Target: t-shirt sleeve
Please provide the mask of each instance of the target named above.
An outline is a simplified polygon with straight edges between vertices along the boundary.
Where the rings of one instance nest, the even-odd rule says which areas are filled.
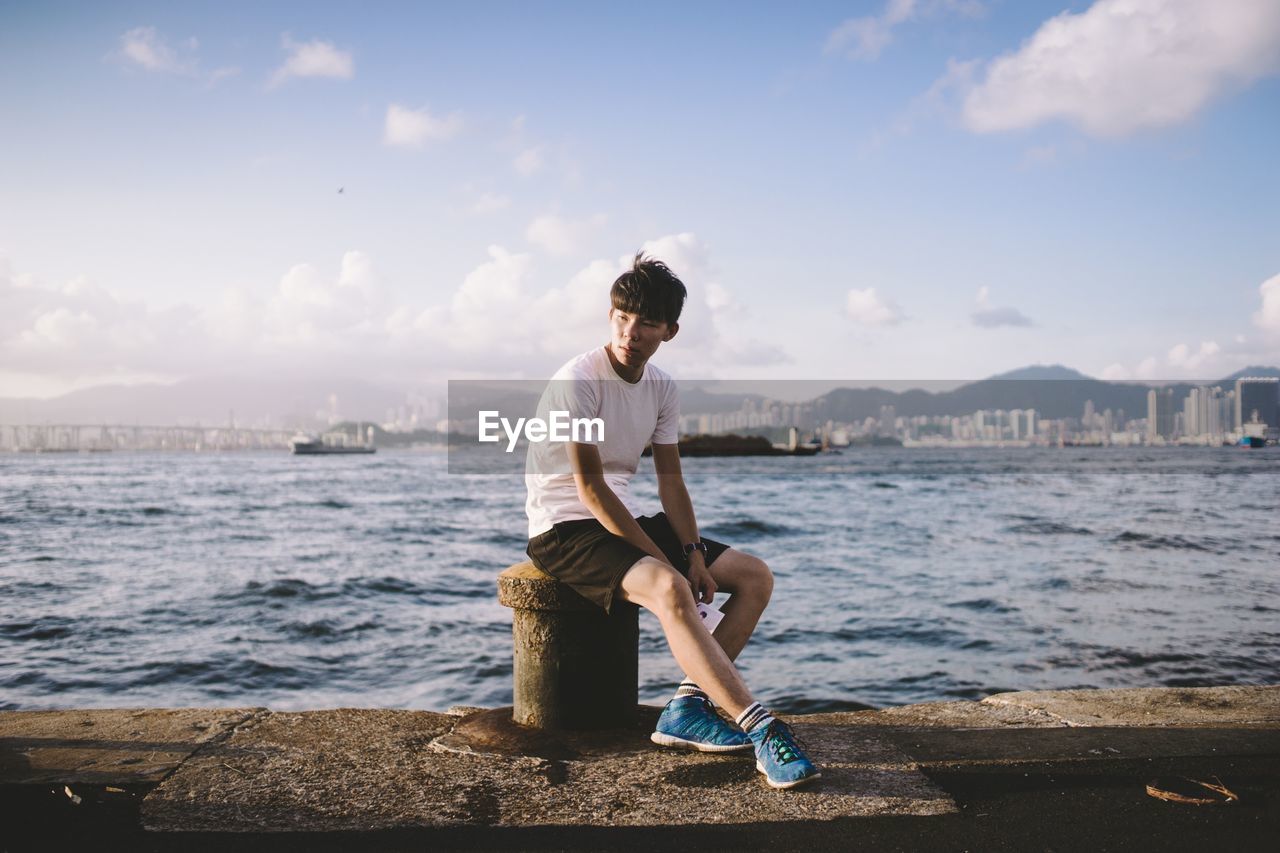
[[[602,443],[603,429],[587,427],[586,422],[600,417],[599,382],[591,378],[566,372],[550,380],[539,405],[539,415],[549,423],[557,413],[567,413],[567,424],[580,423],[580,428],[570,431],[571,440],[584,444],[598,445]],[[559,417],[564,423],[564,416]]]
[[[679,407],[678,389],[674,380],[667,378],[663,383],[662,391],[657,420],[651,442],[658,444],[674,444],[678,443]]]

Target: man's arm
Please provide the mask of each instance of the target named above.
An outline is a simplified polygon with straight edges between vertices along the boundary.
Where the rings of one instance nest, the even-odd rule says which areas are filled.
[[[683,477],[677,445],[652,443],[652,449],[660,500],[664,511],[674,531],[682,544],[698,542],[700,538],[692,504]],[[688,577],[696,599],[708,603],[712,601],[717,588],[705,563],[703,553],[695,550],[689,556],[689,570]]]
[[[669,562],[661,550],[638,524],[627,508],[608,485],[603,474],[603,466],[597,446],[570,441],[567,450],[580,501],[608,531],[621,537],[664,563]]]

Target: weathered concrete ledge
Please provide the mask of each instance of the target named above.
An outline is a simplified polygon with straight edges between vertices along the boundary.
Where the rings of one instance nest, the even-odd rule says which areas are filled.
[[[1087,794],[1089,778],[1122,790],[1144,809],[1171,809],[1145,796],[1142,782],[1156,772],[1198,773],[1249,789],[1249,803],[1234,811],[1253,820],[1244,830],[1275,832],[1280,825],[1280,686],[1179,689],[1043,691],[999,694],[977,702],[946,702],[790,718],[825,773],[813,786],[782,793],[766,787],[749,757],[683,753],[653,747],[645,737],[657,711],[645,708],[634,730],[565,735],[553,752],[519,756],[460,737],[471,717],[427,712],[345,709],[276,713],[263,709],[160,709],[0,712],[0,800],[14,813],[14,803],[58,802],[6,818],[47,821],[50,807],[67,820],[118,801],[130,815],[113,823],[152,840],[187,833],[353,833],[412,831],[427,839],[445,831],[456,845],[465,829],[557,827],[560,833],[589,828],[721,828],[743,833],[798,827],[872,826],[865,819],[928,821],[907,826],[969,826],[974,785],[1004,780],[983,814],[998,813],[1000,802],[1039,795],[1045,778],[1072,780],[1055,804]]]

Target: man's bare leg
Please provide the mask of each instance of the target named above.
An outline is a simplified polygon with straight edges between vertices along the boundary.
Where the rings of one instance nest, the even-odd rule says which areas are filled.
[[[763,560],[732,548],[719,556],[708,568],[719,590],[730,594],[729,600],[720,608],[724,617],[713,634],[731,661],[736,659],[753,633],[760,617],[769,602],[773,586],[772,574]]]
[[[666,563],[651,557],[645,557],[632,566],[623,577],[620,593],[625,599],[648,609],[658,617],[674,656],[681,667],[715,703],[731,714],[749,737],[740,747],[754,749],[757,770],[765,774],[771,788],[791,788],[819,777],[821,772],[805,755],[787,725],[776,722],[769,712],[753,700],[738,671],[723,648],[704,627],[698,614],[693,594],[687,580]],[[651,736],[657,743],[707,751],[709,740],[691,741],[678,734],[665,733],[660,729]],[[734,744],[729,750],[741,748]]]
[[[620,590],[623,598],[653,612],[659,620],[673,655],[682,670],[704,690],[715,703],[735,717],[739,716],[754,701],[743,680],[724,649],[702,624],[692,592],[686,579],[670,566],[652,557],[645,557],[632,566],[623,577]]]

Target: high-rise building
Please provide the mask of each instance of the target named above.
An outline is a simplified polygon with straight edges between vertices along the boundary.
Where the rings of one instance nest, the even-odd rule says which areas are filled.
[[[1235,391],[1236,403],[1235,426],[1238,430],[1243,423],[1251,421],[1256,413],[1257,420],[1272,427],[1280,428],[1280,377],[1244,377],[1237,380]]]
[[[1169,439],[1173,437],[1174,429],[1173,393],[1171,389],[1151,389],[1148,393],[1148,419],[1147,434],[1148,440],[1159,438]]]
[[[1194,436],[1199,434],[1203,431],[1200,420],[1201,410],[1201,388],[1192,388],[1184,400],[1183,411],[1183,423],[1185,434]]]
[[[1223,433],[1230,432],[1234,427],[1235,401],[1237,396],[1235,390],[1229,390],[1224,392],[1219,402],[1219,408],[1218,421],[1220,425],[1220,431]]]
[[[891,405],[882,405],[880,409],[879,428],[879,434],[883,436],[891,436],[895,435],[896,431],[895,427],[896,417],[895,407]]]
[[[1225,427],[1227,421],[1222,416],[1225,398],[1221,388],[1216,386],[1211,388],[1203,387],[1199,388],[1197,416],[1199,429],[1199,434],[1218,436],[1228,431]]]

